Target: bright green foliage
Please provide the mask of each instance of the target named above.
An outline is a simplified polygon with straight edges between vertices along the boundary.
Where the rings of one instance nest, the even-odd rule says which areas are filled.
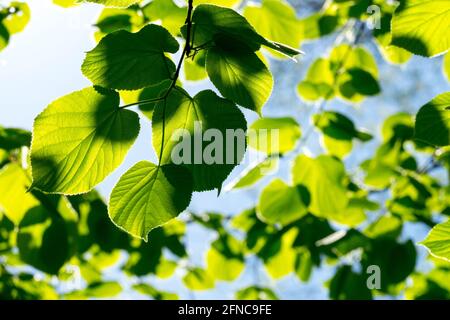
[[[137,33],[132,33],[122,30],[112,33],[103,38],[95,49],[87,53],[86,58],[83,63],[82,68],[83,74],[96,85],[114,89],[133,90],[156,84],[170,78],[175,70],[174,64],[164,53],[176,53],[179,47],[178,43],[170,34],[167,30],[159,26],[151,24],[145,27]]]
[[[315,101],[321,99],[330,100],[336,95],[346,100],[353,102],[358,102],[364,99],[364,97],[376,95],[381,91],[377,80],[378,72],[375,60],[371,54],[365,49],[361,47],[353,48],[344,44],[334,48],[330,54],[329,58],[319,58],[312,64],[305,79],[299,83],[298,90],[301,97],[306,100]]]
[[[30,11],[29,6],[25,2],[13,1],[8,4],[8,6],[2,6],[0,9],[0,52],[9,44],[10,36],[23,31],[29,22],[30,18]]]
[[[278,300],[278,298],[274,292],[270,289],[256,286],[252,286],[239,290],[236,294],[236,299],[241,300]]]
[[[246,128],[246,121],[240,110],[231,102],[220,97],[211,91],[203,91],[192,98],[180,88],[171,92],[167,99],[158,104],[153,115],[153,144],[158,156],[162,150],[161,164],[166,164],[181,161],[174,164],[185,164],[191,171],[194,178],[194,191],[204,191],[219,188],[231,171],[242,159],[245,149],[245,142],[242,138],[245,134]],[[235,130],[241,130],[241,139],[234,139]],[[215,130],[209,134],[202,136],[209,129]],[[227,131],[231,132],[231,139],[226,137],[230,136]],[[175,137],[178,130],[179,136]]]
[[[236,280],[241,274],[245,267],[242,243],[229,235],[225,235],[220,237],[211,244],[211,247],[207,253],[206,262],[207,260],[207,270],[212,277],[217,280],[230,281]]]
[[[450,92],[444,93],[438,96],[421,108],[416,117],[415,132],[415,137],[416,139],[430,144],[436,146],[443,146],[450,145]]]
[[[299,124],[294,119],[287,117],[283,118],[260,118],[253,123],[250,128],[249,145],[255,149],[266,153],[269,155],[282,155],[293,150],[301,136],[301,130]]]
[[[223,49],[218,46],[207,51],[206,66],[207,72],[211,80],[221,93],[225,97],[233,101],[242,106],[261,114],[263,106],[271,95],[273,84],[273,79],[271,74],[267,67],[258,57],[254,52],[244,49]]]
[[[174,218],[186,208],[191,200],[192,188],[192,182],[190,174],[186,169],[169,165],[161,167],[155,165],[149,162],[143,161],[134,166],[122,176],[118,183],[114,188],[112,192],[109,204],[109,214],[114,223],[136,237],[139,237],[147,241],[149,232],[153,229],[164,224]]]
[[[100,4],[107,6],[116,7],[126,7],[130,6],[139,2],[141,2],[141,0],[83,0],[83,1],[95,3]]]
[[[246,6],[244,12],[245,17],[258,33],[267,39],[288,45],[294,48],[298,48],[301,38],[301,33],[293,33],[292,30],[298,29],[299,21],[293,8],[285,0],[263,0],[261,6]]]
[[[299,9],[299,17],[291,0],[264,0],[257,3],[226,0],[183,2],[171,0],[113,1],[89,1],[106,5],[93,27],[98,46],[88,53],[81,70],[96,85],[55,100],[36,120],[30,157],[30,132],[0,126],[0,299],[98,299],[128,296],[132,290],[148,298],[162,300],[189,297],[193,292],[168,292],[156,286],[160,279],[183,284],[188,291],[243,288],[235,293],[237,299],[277,299],[275,291],[285,298],[284,283],[301,288],[298,281],[319,283],[325,270],[331,276],[325,286],[331,299],[450,299],[449,236],[447,220],[450,204],[447,172],[450,167],[450,147],[447,121],[448,93],[441,94],[421,109],[414,125],[414,115],[396,112],[383,121],[381,131],[366,133],[358,121],[367,110],[360,102],[381,92],[377,62],[371,52],[377,49],[388,63],[406,63],[413,53],[425,55],[444,54],[448,49],[447,1],[339,1],[329,1],[305,15],[304,7],[313,7],[311,0]],[[295,57],[302,41],[320,41],[334,44],[320,57],[315,57],[297,89],[303,100],[318,102],[309,107],[285,97],[279,105],[264,109],[276,81],[277,90],[290,79],[276,78],[280,70],[294,69],[294,61],[271,61],[265,55]],[[89,191],[120,165],[139,132],[138,114],[125,109],[136,107],[146,118],[143,123],[152,122],[153,145],[158,164],[140,161],[120,178],[107,204],[96,191]],[[242,161],[247,143],[253,148],[248,155],[251,165],[223,190],[247,188],[240,198],[254,205],[238,214],[232,210],[179,214],[187,208],[194,191],[218,189],[223,201],[235,201],[234,195],[221,195],[222,185],[232,170]],[[31,16],[25,3],[13,2],[0,9],[0,49],[6,47],[13,33],[22,31]],[[423,243],[432,253],[427,262],[408,234],[410,226],[433,229]],[[257,138],[264,138],[264,130],[278,129],[279,137],[262,146],[247,129],[247,119]],[[369,268],[380,267],[380,288],[368,288]],[[217,93],[207,89],[194,95],[185,81],[200,81],[200,88],[217,87]],[[241,132],[241,138],[233,137],[234,146],[220,144],[229,129]],[[380,18],[370,13],[371,4],[380,7]],[[198,195],[193,207],[214,194]],[[325,155],[311,138],[320,136]],[[65,7],[75,5],[75,1],[53,1]],[[381,19],[375,29],[367,30],[377,17]],[[40,192],[78,194],[71,197]],[[443,69],[447,72],[449,59],[446,53]],[[202,247],[191,247],[192,237]],[[81,286],[65,291],[75,281]],[[239,106],[256,112],[245,112],[246,120]],[[381,119],[373,118],[373,125],[381,125]],[[400,104],[392,108],[419,107]],[[196,121],[201,121],[201,128],[196,132]],[[359,150],[374,135],[374,141]],[[265,158],[252,159],[254,154]]]
[[[270,157],[265,160],[252,167],[248,170],[244,171],[235,182],[231,183],[231,185],[227,186],[227,190],[234,189],[239,189],[249,187],[256,183],[267,175],[273,174],[278,167],[279,163],[278,161],[278,157]]]
[[[294,184],[305,186],[308,190],[310,194],[310,211],[314,214],[321,217],[326,217],[333,214],[338,213],[345,209],[348,203],[348,198],[346,194],[345,181],[346,178],[343,164],[339,161],[331,157],[325,156],[320,156],[315,159],[310,158],[304,155],[300,155],[295,161],[292,171]]]
[[[31,159],[33,182],[33,187],[48,192],[55,193],[76,194],[89,191],[120,165],[137,136],[139,131],[139,121],[136,113],[119,108],[119,95],[115,92],[95,87],[75,92],[61,98],[50,104],[35,120],[31,154]]]
[[[183,283],[188,289],[201,291],[202,290],[206,290],[214,288],[214,278],[206,271],[200,268],[193,268],[187,272],[187,273],[183,278]]]
[[[450,222],[446,221],[448,222],[437,225],[433,228],[428,236],[421,244],[427,247],[431,254],[436,257],[449,261],[450,261]]]
[[[67,8],[72,7],[78,4],[78,0],[53,0],[53,3],[60,6],[64,8]]]
[[[265,188],[261,194],[257,210],[260,218],[264,221],[271,224],[278,223],[285,225],[299,219],[307,213],[307,209],[309,202],[309,197],[308,190],[301,186],[295,186],[293,187],[286,185],[280,178],[273,181]]]
[[[18,225],[28,211],[39,205],[39,201],[31,194],[26,192],[31,182],[25,171],[18,165],[14,164],[7,165],[0,172],[0,206],[3,210],[5,214],[14,224]]]
[[[398,7],[395,15],[392,21],[392,44],[405,49],[415,54],[428,57],[432,57],[447,51],[450,47],[450,36],[448,32],[450,28],[450,2],[445,0],[407,0]]]
[[[338,157],[341,158],[347,155],[351,150],[353,145],[352,140],[357,139],[366,142],[372,138],[370,134],[357,130],[351,120],[342,114],[335,112],[324,112],[324,113],[315,115],[314,118],[315,126],[318,127],[323,134],[323,141],[325,146],[329,153]]]

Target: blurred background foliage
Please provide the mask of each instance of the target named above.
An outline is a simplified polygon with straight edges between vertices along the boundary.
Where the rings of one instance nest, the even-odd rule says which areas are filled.
[[[390,75],[383,76],[383,72],[401,73],[414,54],[435,55],[438,45],[430,42],[428,49],[405,42],[400,31],[396,46],[392,45],[391,19],[409,4],[401,1],[398,9],[392,1],[373,0],[305,1],[265,0],[261,3],[236,0],[195,1],[196,5],[206,2],[235,8],[266,38],[304,50],[307,56],[298,58],[305,73],[293,90],[289,62],[282,64],[280,54],[268,49],[263,55],[275,77],[274,99],[280,104],[264,113],[264,117],[251,123],[252,128],[280,128],[279,150],[262,149],[257,144],[249,147],[266,155],[264,160],[238,172],[225,188],[225,192],[250,192],[255,206],[232,214],[222,213],[219,206],[215,212],[187,212],[162,227],[152,231],[147,242],[129,236],[110,222],[104,198],[96,191],[73,197],[45,194],[29,189],[31,183],[28,153],[32,133],[25,130],[0,127],[0,299],[35,299],[140,298],[164,299],[197,298],[199,292],[208,292],[217,288],[237,299],[261,299],[298,298],[296,294],[283,289],[283,281],[295,279],[294,286],[300,293],[306,284],[326,289],[329,299],[373,299],[377,298],[450,299],[449,224],[440,224],[425,243],[437,258],[427,254],[418,244],[435,224],[447,221],[450,210],[448,179],[450,153],[447,130],[436,132],[442,143],[429,143],[415,136],[415,117],[409,110],[382,116],[371,111],[368,120],[363,108],[376,108],[383,98],[401,104],[407,99],[394,91],[391,97],[381,95]],[[117,30],[137,31],[150,22],[160,23],[178,39],[187,11],[184,1],[154,0],[150,1],[130,1],[130,8],[103,8],[92,30],[96,41]],[[30,18],[30,10],[25,2],[2,2],[0,9],[0,50],[4,49],[26,26]],[[200,52],[194,59],[186,61],[181,84],[206,79],[205,58]],[[124,104],[152,96],[151,87],[137,91],[120,92]],[[380,266],[382,283],[378,289],[368,289],[368,267]],[[441,72],[450,78],[450,53],[444,59],[434,58]],[[192,234],[199,231],[213,241],[192,244]],[[81,5],[74,0],[53,0],[54,4],[66,8]],[[261,175],[260,167],[277,173],[275,178]],[[148,105],[140,107],[144,116],[151,117],[152,110]],[[203,257],[200,264],[189,256],[192,252]],[[420,102],[414,105],[413,113],[421,106]],[[367,100],[371,105],[362,107]]]

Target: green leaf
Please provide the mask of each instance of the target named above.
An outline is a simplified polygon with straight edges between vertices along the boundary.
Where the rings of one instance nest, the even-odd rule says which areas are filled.
[[[230,235],[221,236],[221,237],[212,243],[211,248],[208,250],[206,259],[207,263],[207,272],[213,277],[218,280],[229,281],[234,281],[240,276],[245,267],[244,259],[242,254],[243,244]]]
[[[141,2],[143,0],[83,0],[81,1],[89,2],[93,3],[100,4],[111,7],[128,7],[134,4]]]
[[[450,262],[450,221],[436,225],[430,232],[424,241],[420,243],[425,246],[432,255],[438,258],[443,259]]]
[[[8,31],[10,35],[21,32],[24,30],[30,19],[30,10],[28,4],[23,2],[14,1],[9,4],[10,10],[15,10],[15,13],[9,15],[3,22],[4,25]]]
[[[194,26],[195,36],[193,37],[195,46],[201,46],[211,42],[215,44],[224,43],[229,47],[231,45],[236,48],[247,49],[251,51],[258,51],[262,44],[281,53],[291,57],[295,56],[302,53],[298,50],[276,42],[270,41],[258,34],[245,18],[232,9],[212,5],[202,4],[195,8],[192,18]],[[186,27],[183,27],[183,33],[186,33]]]
[[[332,279],[330,283],[329,292],[330,298],[336,300],[372,300],[372,295],[366,284],[367,277],[365,275],[356,273],[353,272],[351,266],[345,265],[338,269],[336,273]]]
[[[266,288],[262,288],[257,286],[251,286],[240,290],[236,292],[236,299],[239,300],[278,300],[278,298],[274,292],[270,289]]]
[[[169,30],[173,35],[178,35],[181,26],[185,23],[187,12],[187,7],[180,7],[172,0],[153,0],[142,8],[142,12],[147,19],[151,21],[160,21],[162,26]],[[196,0],[194,4],[195,4],[199,1]]]
[[[177,294],[163,291],[160,291],[153,287],[147,284],[142,283],[133,285],[133,289],[142,294],[145,295],[149,296],[156,300],[178,300],[179,298]]]
[[[147,241],[149,231],[166,223],[179,215],[188,206],[191,199],[192,191],[192,178],[188,171],[184,168],[170,165],[160,167],[146,161],[143,161],[138,163],[125,173],[114,188],[111,194],[109,205],[109,214],[111,219],[116,225],[132,235],[143,239]]]
[[[53,0],[53,3],[64,8],[67,8],[75,6],[78,4],[78,0]]]
[[[257,208],[258,215],[264,222],[272,224],[278,223],[285,225],[299,219],[307,213],[307,208],[309,204],[309,194],[305,187],[301,186],[297,186],[291,187],[286,184],[280,179],[275,179],[262,191]]]
[[[248,170],[244,171],[238,178],[225,188],[227,190],[246,188],[251,186],[266,176],[273,174],[274,171],[278,169],[279,161],[278,157],[270,157],[265,160],[252,167]]]
[[[0,22],[0,52],[8,45],[10,37],[10,35],[8,31],[5,27],[1,21]]]
[[[415,139],[436,146],[445,146],[450,145],[450,92],[439,95],[420,109],[416,117],[415,128]]]
[[[67,95],[53,102],[35,119],[31,152],[31,161],[33,181],[33,187],[50,193],[77,194],[87,192],[104,179],[121,164],[130,148],[133,144],[139,132],[139,121],[137,113],[119,108],[119,95],[115,92],[99,88],[90,87]]]
[[[301,38],[301,34],[296,32],[292,32],[292,30],[297,30],[299,26],[299,21],[296,15],[295,9],[288,3],[283,0],[263,0],[261,6],[247,5],[244,9],[244,15],[255,29],[259,32],[258,33],[267,39],[288,45],[294,48],[299,46]]]
[[[152,24],[146,26],[136,33],[132,33],[122,30],[109,34],[103,38],[97,46],[92,51],[88,52],[82,66],[82,72],[93,83],[102,87],[125,90],[134,90],[157,84],[171,77],[175,70],[175,64],[164,54],[169,53],[176,53],[179,47],[178,43],[170,34],[167,30],[157,25]]]
[[[26,147],[30,146],[31,140],[31,134],[29,131],[20,129],[10,128],[4,128],[0,126],[0,148],[8,151],[20,148],[22,147]]]
[[[435,56],[444,52],[450,48],[450,34],[448,31],[450,28],[450,2],[445,0],[406,0],[397,8],[392,21],[392,44],[405,49],[417,55],[429,57]]]
[[[16,225],[18,225],[28,211],[34,207],[38,206],[41,203],[30,193],[26,192],[30,184],[30,180],[25,171],[18,164],[9,164],[0,170],[0,207],[7,217]]]
[[[52,215],[42,206],[37,206],[27,212],[26,216],[22,220],[19,226],[19,231],[17,235],[17,246],[19,250],[20,259],[26,263],[40,270],[50,274],[56,274],[69,258],[69,236],[66,222],[60,216]],[[62,198],[60,201],[64,201]]]
[[[320,13],[315,13],[303,19],[298,22],[298,28],[299,30],[298,35],[302,40],[309,39],[316,39],[329,34],[336,30],[336,29],[340,23],[337,16],[330,14],[326,12],[318,12]]]
[[[194,268],[189,270],[186,275],[182,278],[183,283],[188,289],[197,291],[213,289],[214,287],[214,278],[206,271],[200,268]]]
[[[293,180],[295,184],[301,185],[305,186],[308,190],[311,198],[311,202],[309,208],[312,213],[320,217],[326,217],[343,211],[347,207],[348,199],[344,182],[346,178],[345,169],[343,165],[340,161],[328,156],[320,156],[315,159],[308,157],[304,155],[300,155],[294,162],[293,171]]]
[[[299,124],[294,119],[289,117],[281,118],[268,118],[264,117],[257,120],[251,125],[249,133],[249,145],[255,149],[266,153],[269,155],[285,154],[293,150],[297,144],[301,136],[301,132]]]
[[[171,86],[172,82],[171,80],[167,80],[153,86],[147,87],[141,90],[138,95],[138,99],[132,102],[148,100],[157,99],[163,96],[170,86]],[[139,104],[139,109],[148,119],[152,120],[154,110],[158,102],[152,103],[145,103]]]
[[[240,163],[244,155],[246,144],[245,140],[246,122],[242,113],[231,101],[221,98],[211,90],[202,91],[193,98],[189,97],[182,89],[177,88],[172,90],[167,99],[158,104],[153,115],[153,146],[159,156],[161,148],[161,142],[164,138],[164,148],[162,153],[161,164],[173,163],[178,165],[182,164],[189,168],[193,175],[195,191],[203,191],[218,188],[236,165]],[[236,134],[237,138],[229,139],[230,133]]]
[[[207,72],[212,82],[224,97],[229,99],[242,106],[261,114],[262,108],[270,96],[273,88],[273,79],[270,72],[264,63],[260,60],[256,54],[251,51],[241,50],[224,49],[215,47],[208,50],[206,62],[206,66]]]

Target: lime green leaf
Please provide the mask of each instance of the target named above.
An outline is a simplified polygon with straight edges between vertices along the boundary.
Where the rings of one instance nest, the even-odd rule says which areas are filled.
[[[237,4],[241,2],[241,0],[195,0],[194,5],[207,4],[212,4],[225,7],[233,7],[237,5]]]
[[[131,32],[137,31],[143,26],[144,22],[143,17],[138,14],[135,10],[129,9],[109,8],[105,8],[101,13],[97,20],[95,25],[99,30],[95,34],[95,38],[98,43],[105,35],[113,32],[121,30],[125,30]]]
[[[151,24],[145,27],[136,33],[131,33],[124,30],[120,30],[105,36],[95,48],[87,54],[82,66],[82,71],[84,75],[96,85],[108,88],[127,90],[134,90],[159,83],[170,78],[175,70],[175,65],[169,58],[165,56],[165,53],[176,53],[179,47],[178,43],[170,34],[167,30],[159,26]]]
[[[427,248],[432,255],[438,258],[450,261],[450,221],[436,225],[430,232],[426,239],[420,243]]]
[[[306,100],[311,101],[315,101],[321,98],[328,99],[333,98],[334,94],[334,79],[335,77],[331,69],[330,63],[328,59],[320,58],[315,60],[308,70],[307,74],[304,81],[300,82],[297,89],[301,97]]]
[[[172,0],[153,0],[142,8],[142,12],[146,18],[150,21],[155,21],[159,20],[162,26],[169,30],[173,35],[178,35],[180,30],[180,26],[183,26],[185,22],[187,13],[187,7],[180,7]],[[195,4],[199,1],[197,0]]]
[[[24,30],[30,19],[30,10],[28,5],[24,2],[18,2],[14,1],[9,4],[10,10],[15,10],[15,13],[11,14],[5,19],[2,21],[4,25],[8,31],[10,35],[21,32]]]
[[[234,48],[245,48],[251,51],[258,51],[262,44],[281,53],[291,57],[295,56],[302,53],[298,50],[279,43],[267,40],[257,33],[253,27],[248,22],[245,18],[232,9],[212,5],[202,4],[195,8],[192,19],[194,25],[195,35],[193,38],[195,45],[200,46],[210,43],[221,44],[226,44],[228,48],[232,42]],[[182,32],[186,32],[185,26]]]
[[[148,234],[151,230],[164,224],[176,217],[188,206],[191,199],[192,191],[192,183],[190,174],[186,169],[169,165],[167,166],[159,167],[147,161],[143,161],[138,163],[134,166],[122,176],[112,192],[109,204],[109,214],[112,221],[118,226],[134,236],[139,237],[147,241]]]
[[[310,209],[312,213],[318,216],[326,217],[344,211],[348,203],[348,199],[344,182],[346,178],[345,169],[343,165],[340,161],[328,156],[320,156],[315,159],[308,157],[304,155],[300,155],[294,162],[293,171],[293,180],[295,184],[302,185],[308,189],[311,199]]]
[[[149,296],[156,300],[178,300],[179,298],[177,294],[172,293],[168,292],[160,291],[153,287],[147,284],[142,283],[140,284],[133,285],[133,289],[142,294],[145,295]]]
[[[274,292],[270,289],[266,288],[262,288],[257,286],[251,286],[240,290],[236,292],[236,299],[239,300],[278,300],[278,298]]]
[[[338,17],[334,15],[329,14],[320,12],[311,15],[306,18],[300,20],[298,24],[298,34],[301,39],[316,39],[329,34],[336,30],[339,24]]]
[[[239,189],[249,187],[256,183],[264,177],[269,175],[273,173],[278,167],[279,160],[278,157],[270,157],[265,160],[252,167],[248,170],[244,171],[236,180],[226,187],[226,190]]]
[[[273,279],[279,279],[288,275],[295,270],[296,256],[297,258],[296,252],[293,247],[293,243],[298,233],[298,229],[292,229],[287,232],[283,234],[281,238],[281,242],[279,250],[269,257],[264,259],[264,264],[265,268],[269,274]],[[272,246],[274,244],[271,243],[268,245]]]
[[[195,191],[203,191],[218,188],[236,165],[240,163],[245,151],[245,140],[246,122],[242,113],[231,101],[221,98],[211,90],[202,91],[193,98],[189,97],[182,89],[177,88],[171,92],[167,99],[158,104],[153,115],[153,143],[156,153],[160,154],[162,140],[164,137],[164,149],[162,153],[161,164],[171,163],[185,165],[190,169],[193,175]],[[237,138],[229,139],[228,131],[237,134]]]
[[[144,88],[139,92],[138,99],[130,103],[138,101],[153,100],[162,97],[169,87],[171,86],[172,82],[171,80],[166,80],[156,85]],[[154,110],[158,102],[154,102],[150,103],[145,103],[139,104],[139,109],[148,119],[152,120]]]
[[[4,167],[0,172],[0,207],[5,214],[14,224],[18,225],[27,212],[34,207],[39,205],[39,201],[30,193],[26,192],[31,183],[29,178],[24,170],[18,164],[11,164]]]
[[[189,270],[182,280],[184,284],[188,289],[196,291],[214,289],[214,280],[210,274],[206,271],[200,268],[194,268]]]
[[[366,228],[364,232],[367,236],[371,238],[386,237],[390,238],[395,239],[399,236],[402,230],[402,220],[394,216],[383,216],[371,224]]]
[[[261,114],[262,108],[270,96],[273,88],[273,79],[271,74],[264,63],[260,60],[256,54],[250,51],[220,49],[219,47],[215,47],[208,50],[206,62],[206,66],[207,72],[211,80],[223,96],[233,101],[242,106]]]
[[[195,55],[193,59],[189,59],[185,60],[184,67],[185,76],[186,80],[193,81],[197,81],[205,79],[207,77],[207,73],[205,69],[206,61],[206,56],[205,51],[200,51]]]
[[[287,117],[283,118],[260,118],[253,123],[250,128],[249,145],[255,149],[267,153],[268,155],[279,154],[285,154],[294,149],[301,136],[300,125],[292,118]]]
[[[67,8],[75,6],[78,4],[78,0],[53,0],[53,3],[64,8]]]
[[[280,179],[277,179],[273,181],[262,191],[257,208],[258,216],[264,221],[271,224],[278,223],[285,225],[299,219],[307,213],[307,207],[309,203],[309,194],[305,187],[299,186],[290,187]]]
[[[448,31],[450,28],[450,2],[445,0],[406,0],[404,4],[400,5],[397,9],[392,21],[392,44],[405,49],[417,55],[430,57],[435,56],[446,51],[450,48],[450,34]]]
[[[83,0],[81,1],[89,2],[93,3],[100,4],[111,7],[128,7],[134,4],[141,2],[143,0]]]
[[[43,191],[55,193],[74,194],[87,192],[100,182],[121,164],[137,136],[139,131],[139,121],[137,113],[119,108],[119,95],[115,92],[99,88],[86,88],[63,97],[53,102],[35,119],[31,152],[31,159],[33,182],[33,187]]]
[[[299,21],[296,15],[295,9],[291,7],[288,3],[283,0],[263,0],[261,6],[247,5],[244,10],[244,15],[255,29],[259,32],[258,33],[267,39],[288,45],[295,48],[299,46],[301,33],[293,32],[291,30],[297,30],[299,25]]]
[[[443,146],[450,145],[450,92],[439,95],[420,109],[416,117],[415,130],[415,137],[416,139],[435,146]]]
[[[230,235],[226,235],[213,242],[207,254],[207,272],[213,277],[218,280],[229,281],[233,281],[237,279],[244,269],[245,265],[242,252],[243,244]]]

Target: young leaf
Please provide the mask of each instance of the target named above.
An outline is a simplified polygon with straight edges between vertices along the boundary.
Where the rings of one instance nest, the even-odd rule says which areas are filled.
[[[309,204],[309,194],[305,187],[299,186],[290,187],[281,180],[277,179],[273,181],[262,191],[257,209],[258,215],[265,222],[273,224],[278,223],[285,225],[299,219],[307,213],[307,207]]]
[[[293,180],[295,184],[301,185],[305,186],[308,190],[311,198],[310,211],[314,214],[320,217],[326,217],[343,211],[347,207],[348,201],[344,184],[345,178],[345,170],[344,165],[340,161],[328,156],[320,156],[315,159],[310,158],[304,155],[300,155],[294,162],[293,171]]]
[[[430,144],[436,146],[445,146],[450,145],[450,91],[437,96],[431,101],[420,109],[416,117],[415,130],[415,137],[416,139]]]
[[[427,248],[432,255],[438,258],[446,260],[450,262],[450,221],[436,225],[430,232],[426,239],[420,243]]]
[[[435,56],[446,51],[450,48],[450,34],[448,31],[450,28],[450,1],[428,0],[406,0],[397,8],[392,21],[392,44],[405,49],[417,55],[429,57]]]
[[[293,118],[287,117],[282,118],[260,118],[253,123],[250,128],[250,133],[255,135],[249,135],[249,145],[255,149],[267,153],[268,155],[285,154],[293,150],[301,136],[301,130],[299,125]]]
[[[128,7],[134,4],[141,2],[143,0],[83,0],[81,1],[89,2],[93,3],[100,4],[110,7]]]
[[[279,157],[269,157],[248,170],[244,171],[236,180],[227,185],[225,189],[226,191],[234,189],[239,189],[249,187],[253,185],[260,180],[266,176],[271,174],[278,169],[278,163]]]
[[[270,96],[273,88],[273,78],[266,66],[253,51],[241,50],[224,49],[215,47],[208,50],[206,62],[206,67],[208,75],[213,83],[223,96],[233,101],[242,106],[261,114],[262,108]]]
[[[108,213],[111,219],[117,226],[134,236],[141,238],[147,241],[149,231],[166,223],[179,215],[190,203],[192,192],[192,178],[188,170],[182,167],[170,165],[160,167],[147,161],[143,161],[138,163],[125,173],[114,188],[111,194]]]
[[[161,142],[164,137],[164,147],[161,160],[162,164],[176,163],[184,165],[190,169],[193,175],[195,191],[204,191],[219,188],[235,166],[240,163],[244,155],[246,144],[245,138],[246,122],[242,113],[231,101],[221,98],[211,90],[202,91],[193,98],[189,97],[182,89],[177,88],[170,93],[166,100],[159,103],[153,115],[153,145],[158,156],[161,149]]]
[[[293,31],[298,29],[299,25],[299,21],[296,15],[295,9],[288,4],[287,2],[278,0],[264,0],[260,6],[247,5],[244,10],[244,15],[252,25],[259,33],[261,35],[267,39],[288,45],[294,48],[298,48],[301,38],[301,34]]]
[[[77,194],[87,192],[99,183],[121,164],[130,148],[137,137],[139,130],[139,119],[137,113],[119,108],[119,96],[116,92],[96,87],[91,87],[67,95],[53,102],[35,119],[31,152],[31,160],[33,183],[33,187],[49,193]]]
[[[132,33],[122,30],[109,34],[103,38],[97,46],[92,51],[88,52],[82,66],[82,72],[93,84],[108,88],[124,90],[135,90],[148,86],[155,85],[171,77],[175,70],[175,64],[164,54],[169,53],[176,53],[179,47],[178,43],[170,34],[167,30],[160,26],[151,24],[146,26],[137,33]]]
[[[301,51],[279,43],[267,40],[255,31],[245,18],[232,9],[217,6],[213,5],[201,4],[194,11],[192,19],[194,26],[195,37],[193,37],[195,45],[201,46],[211,42],[216,44],[226,39],[227,46],[240,47],[245,48],[251,51],[256,51],[260,49],[261,45],[264,45],[290,57],[293,57],[301,53]],[[182,32],[186,32],[185,26]]]
[[[25,172],[18,164],[11,164],[2,168],[0,172],[0,207],[7,217],[16,225],[18,225],[27,212],[34,207],[39,206],[39,201],[30,193],[25,192],[31,183]]]

